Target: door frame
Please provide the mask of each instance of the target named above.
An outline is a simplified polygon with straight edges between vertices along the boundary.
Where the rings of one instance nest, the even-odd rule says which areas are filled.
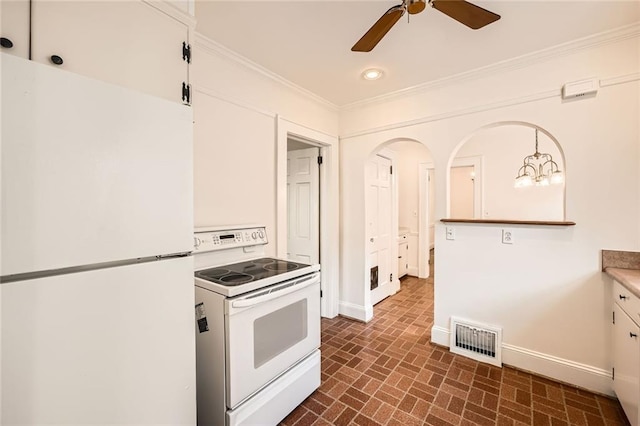
[[[449,169],[447,171],[447,203],[446,210],[448,219],[450,216],[451,204],[450,190],[451,192],[451,179],[450,174],[451,168],[458,167],[466,167],[470,166],[474,167],[474,219],[482,219],[483,217],[484,206],[483,191],[483,156],[470,156],[468,157],[462,157],[454,158]]]
[[[430,223],[434,220],[429,215],[430,207],[429,203],[430,197],[429,193],[430,189],[427,183],[429,172],[435,170],[433,162],[422,162],[418,164],[419,170],[419,216],[418,257],[418,274],[419,278],[430,278],[430,273],[429,256],[430,246],[429,242],[430,238]]]
[[[287,244],[287,142],[290,137],[311,145],[319,147],[323,162],[320,168],[320,230],[321,288],[322,295],[321,302],[321,316],[331,318],[338,316],[339,270],[339,156],[338,137],[315,130],[296,123],[276,114],[276,253],[279,258],[286,258]]]

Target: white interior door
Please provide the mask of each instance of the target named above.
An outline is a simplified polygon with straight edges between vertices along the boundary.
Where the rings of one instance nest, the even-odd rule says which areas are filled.
[[[469,219],[474,218],[474,181],[475,171],[474,166],[462,166],[460,167],[452,167],[450,173],[451,190],[450,195],[450,217],[455,218],[462,218]]]
[[[319,148],[313,148],[291,151],[287,152],[287,187],[288,221],[287,255],[290,260],[309,264],[319,263],[319,165],[317,160],[319,153]]]
[[[391,241],[392,204],[391,167],[391,159],[377,155],[369,161],[367,168],[367,229],[371,291],[371,303],[375,304],[392,294],[391,277],[392,270]]]

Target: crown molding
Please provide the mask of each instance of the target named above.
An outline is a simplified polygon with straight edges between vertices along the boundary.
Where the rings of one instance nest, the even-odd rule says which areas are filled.
[[[449,76],[436,80],[367,99],[347,104],[340,107],[340,111],[347,111],[368,105],[384,103],[395,99],[423,93],[439,88],[456,84],[465,81],[473,80],[503,72],[522,68],[532,64],[563,56],[567,56],[582,50],[629,39],[640,36],[640,21],[632,24],[578,39],[534,52],[461,73]]]
[[[196,31],[196,36],[195,45],[210,53],[218,56],[240,65],[274,81],[292,90],[332,111],[339,112],[339,107],[314,93],[292,82],[269,70],[243,56],[231,50]]]
[[[340,136],[340,141],[352,138],[357,137],[414,126],[431,122],[439,121],[461,116],[473,114],[496,109],[505,108],[512,106],[561,96],[561,89],[553,89],[519,97],[490,103],[467,108],[458,109],[451,111],[430,115],[407,121],[392,123],[387,125],[361,130]]]
[[[439,121],[461,116],[473,114],[496,109],[511,107],[516,105],[539,101],[555,97],[562,98],[562,93],[561,89],[551,89],[526,95],[484,104],[466,108],[456,109],[451,111],[425,116],[411,120],[393,123],[387,125],[365,129],[340,136],[340,141],[356,137],[404,128],[431,122]],[[612,86],[640,81],[640,72],[606,78],[600,80],[600,88],[606,88]]]

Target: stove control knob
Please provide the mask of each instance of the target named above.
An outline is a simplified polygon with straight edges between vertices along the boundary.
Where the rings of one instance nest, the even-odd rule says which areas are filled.
[[[263,231],[259,230],[261,231],[258,231],[258,235],[260,239],[264,239],[264,235]]]
[[[252,237],[255,241],[257,238],[257,233],[255,232],[252,233]]]

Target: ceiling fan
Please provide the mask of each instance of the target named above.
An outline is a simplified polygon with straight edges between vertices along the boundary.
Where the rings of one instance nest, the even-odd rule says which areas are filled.
[[[421,12],[425,9],[427,1],[431,7],[445,14],[472,29],[478,29],[498,20],[501,16],[468,2],[464,0],[404,0],[401,4],[392,7],[380,17],[376,23],[369,29],[351,49],[352,51],[363,52],[368,52],[373,49],[400,18],[407,12],[410,14],[416,14]]]

